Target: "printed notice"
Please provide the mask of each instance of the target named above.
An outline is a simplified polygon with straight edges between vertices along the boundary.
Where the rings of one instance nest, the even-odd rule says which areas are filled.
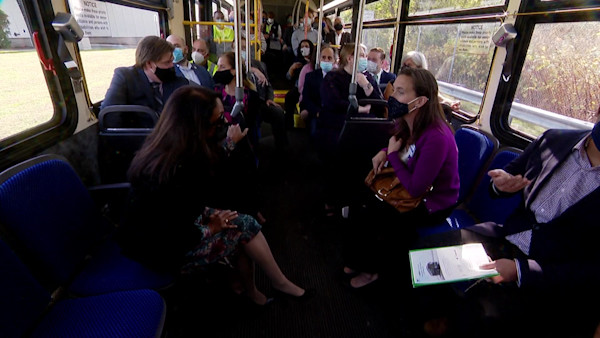
[[[493,26],[482,24],[464,24],[459,26],[460,32],[457,49],[460,54],[481,54],[485,55],[489,53],[493,31]]]
[[[92,0],[71,0],[70,3],[73,15],[84,32],[85,37],[107,37],[111,36],[111,31],[107,12],[106,3]]]
[[[498,275],[498,272],[494,269],[483,270],[480,266],[489,262],[487,254],[481,243],[472,243],[463,245],[417,250],[411,250],[409,254],[413,287],[462,281],[472,279],[485,278]]]

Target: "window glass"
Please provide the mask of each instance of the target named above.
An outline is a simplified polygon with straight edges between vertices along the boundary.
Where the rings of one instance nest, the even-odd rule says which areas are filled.
[[[479,8],[492,6],[503,5],[506,0],[471,0],[467,1],[461,0],[437,0],[435,1],[410,1],[409,8],[409,15],[425,15],[434,14]]]
[[[352,8],[350,8],[346,10],[340,12],[339,15],[342,19],[344,23],[345,24],[352,23]]]
[[[587,127],[596,121],[596,112],[600,103],[600,93],[598,89],[600,82],[600,22],[579,22],[575,23],[556,23],[536,24],[511,109],[509,120],[512,128],[536,137],[548,128],[569,128],[578,129]]]
[[[363,22],[395,18],[397,13],[398,0],[379,0],[365,5],[364,12],[364,18]]]
[[[160,36],[158,12],[149,11],[95,0],[69,0],[70,11],[84,31],[84,37],[79,43],[80,53],[91,102],[97,102],[103,100],[112,78],[114,69],[123,66],[131,66],[135,64],[135,49],[139,41],[144,37],[150,35]]]
[[[494,46],[490,38],[498,28],[500,23],[486,23],[466,24],[431,25],[425,26],[411,26],[407,27],[404,49],[404,55],[411,51],[417,51],[423,54],[428,64],[428,68],[434,75],[438,81],[440,93],[446,102],[451,103],[460,101],[460,110],[472,116],[477,114],[483,99],[483,95],[488,77],[494,50]]]
[[[364,28],[363,31],[362,43],[366,45],[368,50],[376,47],[380,47],[384,50],[386,54],[386,58],[383,63],[383,70],[390,72],[390,64],[391,60],[390,55],[391,47],[393,43],[394,39],[393,32],[394,34],[394,28]]]
[[[54,110],[44,75],[27,26],[19,6],[16,0],[5,0],[0,2],[0,71],[3,79],[0,84],[0,140],[47,122],[53,117]]]

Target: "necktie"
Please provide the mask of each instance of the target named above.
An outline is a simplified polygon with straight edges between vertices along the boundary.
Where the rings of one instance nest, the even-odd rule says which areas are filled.
[[[162,111],[163,105],[162,94],[160,88],[160,86],[161,84],[157,82],[153,82],[151,83],[153,90],[154,94],[154,98],[157,104],[158,109],[157,110],[158,114],[159,113]]]
[[[374,78],[376,83],[379,84],[378,74],[374,74]]]

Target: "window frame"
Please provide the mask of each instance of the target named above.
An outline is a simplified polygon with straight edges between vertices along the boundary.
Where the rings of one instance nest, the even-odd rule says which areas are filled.
[[[525,147],[535,138],[510,127],[509,116],[518,85],[536,24],[553,23],[600,21],[600,19],[588,17],[588,12],[561,12],[559,11],[575,8],[572,1],[562,1],[558,3],[543,3],[538,0],[521,3],[519,13],[528,14],[517,16],[514,26],[518,34],[519,43],[515,45],[510,80],[506,82],[502,81],[498,84],[498,88],[490,116],[490,127],[493,134],[497,136],[501,143],[521,148]],[[588,5],[584,6],[584,1],[575,1],[578,9],[597,8],[598,6]],[[548,12],[555,12],[550,16],[544,14]]]

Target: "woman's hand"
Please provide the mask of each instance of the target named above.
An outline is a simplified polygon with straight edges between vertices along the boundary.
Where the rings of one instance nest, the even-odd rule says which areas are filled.
[[[494,283],[511,282],[517,281],[518,277],[516,263],[515,261],[510,259],[503,258],[480,266],[481,269],[496,269],[500,275],[491,278]]]
[[[362,113],[367,114],[370,112],[371,106],[372,105],[368,104],[364,106],[360,106],[360,104],[358,108],[358,113]]]
[[[251,67],[251,69],[252,73],[256,76],[258,84],[263,85],[269,84],[268,83],[268,82],[265,75],[257,68],[253,67]]]
[[[388,143],[388,147],[387,154],[389,155],[390,153],[399,151],[401,149],[402,145],[403,142],[401,138],[396,138],[395,134],[394,136],[391,136]]]
[[[521,175],[517,175],[515,176],[501,169],[489,170],[488,174],[491,178],[495,187],[499,190],[503,192],[509,193],[513,193],[519,191],[528,185],[531,181],[525,178]]]
[[[383,166],[387,160],[387,155],[385,151],[380,151],[372,158],[373,170],[375,175],[376,175],[380,172],[383,167]]]
[[[369,82],[365,75],[363,73],[357,72],[356,75],[356,83],[364,89],[367,85],[368,87]]]
[[[209,216],[209,220],[207,225],[213,235],[226,229],[234,229],[238,226],[230,222],[235,219],[239,216],[238,215],[237,211],[225,210],[216,210],[213,214]]]
[[[245,128],[243,132],[238,124],[237,124],[233,125],[228,126],[227,137],[228,137],[236,144],[247,135],[248,131],[248,128]]]

